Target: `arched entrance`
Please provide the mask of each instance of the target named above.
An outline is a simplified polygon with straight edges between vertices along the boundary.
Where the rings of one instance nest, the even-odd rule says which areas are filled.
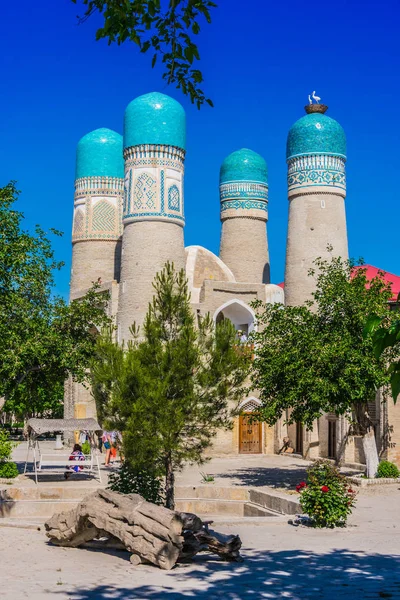
[[[257,454],[262,453],[262,423],[252,419],[252,414],[261,404],[259,400],[253,397],[243,401],[239,407],[241,411],[239,418],[239,453],[244,454]]]
[[[233,299],[220,306],[214,314],[214,322],[219,323],[225,319],[229,319],[232,323],[237,331],[241,331],[243,335],[247,337],[255,327],[255,314],[251,308],[241,300]]]

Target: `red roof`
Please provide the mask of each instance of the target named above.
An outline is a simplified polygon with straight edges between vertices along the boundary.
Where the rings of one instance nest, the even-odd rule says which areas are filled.
[[[393,295],[390,301],[396,301],[400,292],[400,276],[395,275],[378,268],[371,265],[361,265],[354,268],[357,269],[366,269],[366,276],[368,280],[371,280],[378,275],[379,272],[382,272],[384,280],[391,283]],[[284,282],[282,282],[276,285],[280,286],[278,287],[284,288]]]

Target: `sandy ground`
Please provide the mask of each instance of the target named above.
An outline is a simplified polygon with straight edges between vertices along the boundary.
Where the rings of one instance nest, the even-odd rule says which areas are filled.
[[[68,599],[82,600],[105,599],[148,599],[183,600],[187,599],[211,600],[217,598],[232,600],[271,598],[309,599],[364,598],[400,598],[400,544],[399,535],[400,493],[398,484],[384,488],[370,488],[359,493],[357,506],[348,526],[345,530],[316,530],[294,527],[285,523],[269,523],[258,526],[233,526],[220,528],[223,532],[239,533],[242,539],[244,562],[240,564],[224,563],[205,555],[199,557],[191,564],[180,565],[168,573],[149,566],[132,567],[126,553],[106,553],[95,550],[58,548],[48,544],[43,531],[5,528],[0,528],[0,568],[1,578],[0,597],[7,599]]]

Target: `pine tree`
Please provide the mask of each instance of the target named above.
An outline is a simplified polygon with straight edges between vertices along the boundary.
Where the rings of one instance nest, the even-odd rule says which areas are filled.
[[[175,473],[185,462],[200,463],[204,461],[204,450],[209,447],[217,429],[231,427],[232,411],[243,394],[243,384],[249,371],[250,355],[246,348],[238,347],[235,329],[228,319],[216,326],[207,314],[197,324],[191,307],[185,271],[175,272],[173,264],[167,263],[163,271],[156,275],[154,285],[155,294],[145,319],[142,338],[133,325],[134,340],[125,349],[112,342],[109,334],[99,340],[97,357],[92,370],[97,399],[103,404],[101,410],[109,424],[123,432],[123,449],[126,460],[135,471],[151,470],[155,475],[165,477],[166,507],[173,509]]]

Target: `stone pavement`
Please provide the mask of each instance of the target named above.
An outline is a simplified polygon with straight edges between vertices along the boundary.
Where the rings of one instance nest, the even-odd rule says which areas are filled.
[[[95,600],[99,599],[200,600],[248,600],[288,598],[292,600],[341,599],[352,597],[356,599],[400,598],[400,542],[399,538],[400,486],[396,485],[366,488],[359,491],[357,505],[346,529],[320,530],[294,527],[284,522],[264,521],[262,525],[233,525],[217,528],[227,533],[239,533],[242,539],[244,562],[240,564],[224,563],[207,555],[200,556],[191,564],[179,565],[169,573],[149,566],[132,567],[125,553],[52,547],[48,545],[42,531],[0,528],[0,554],[1,576],[0,598],[11,599]],[[197,485],[201,480],[200,470],[215,475],[215,485],[241,485],[259,487],[290,488],[303,477],[307,463],[293,457],[260,457],[215,458],[203,467],[188,467],[178,478],[178,485]]]

